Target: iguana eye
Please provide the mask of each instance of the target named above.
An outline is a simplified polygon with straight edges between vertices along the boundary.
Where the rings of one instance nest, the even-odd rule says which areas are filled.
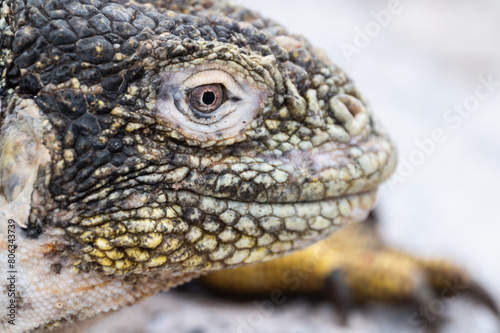
[[[263,110],[270,93],[267,87],[264,88],[248,75],[246,76],[230,67],[217,64],[204,64],[204,65],[166,70],[162,83],[157,94],[157,118],[160,122],[184,136],[185,138],[202,143],[235,138],[238,142],[238,138],[243,132]]]
[[[197,111],[202,113],[207,114],[211,113],[215,111],[221,106],[224,101],[225,97],[225,87],[220,84],[210,84],[208,85],[198,86],[191,91],[188,95],[190,103],[191,108]]]

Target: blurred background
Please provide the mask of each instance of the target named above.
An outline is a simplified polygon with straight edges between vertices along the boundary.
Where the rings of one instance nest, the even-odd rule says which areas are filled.
[[[240,4],[257,10],[285,25],[292,32],[304,35],[315,45],[324,49],[336,65],[342,66],[354,80],[391,133],[400,152],[400,166],[394,178],[381,188],[378,207],[381,220],[381,233],[389,243],[416,254],[449,258],[467,268],[492,294],[500,304],[500,119],[500,2],[496,0],[393,0],[237,0]],[[174,291],[158,295],[136,306],[119,311],[90,332],[175,332],[198,333],[225,332],[290,332],[411,333],[420,331],[410,326],[408,309],[378,306],[368,306],[355,313],[346,327],[339,326],[337,316],[327,303],[312,303],[299,298],[271,311],[264,311],[254,303],[238,303],[212,298],[203,294]],[[445,314],[450,320],[443,328],[443,332],[491,333],[500,332],[500,326],[489,311],[473,302],[465,300],[454,300],[446,304]],[[376,23],[374,13],[398,8],[382,25]],[[437,142],[434,137],[436,130],[440,134]],[[369,38],[360,37],[360,30]]]

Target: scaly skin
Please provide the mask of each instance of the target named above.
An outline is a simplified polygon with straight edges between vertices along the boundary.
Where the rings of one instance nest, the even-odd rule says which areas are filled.
[[[207,0],[170,0],[149,3],[90,0],[2,0],[1,4],[0,159],[0,271],[7,272],[8,225],[16,225],[17,312],[15,326],[0,318],[2,332],[20,332],[57,327],[129,304],[205,272],[271,260],[314,243],[349,223],[364,220],[374,204],[377,186],[391,175],[397,158],[391,141],[347,75],[301,37],[289,34],[283,27],[248,10],[222,2]],[[212,93],[195,99],[195,91],[209,87]],[[1,305],[5,308],[11,299],[3,295]],[[207,109],[195,106],[202,101]]]
[[[418,316],[412,317],[413,323],[420,327],[436,328],[440,322],[439,314],[434,311],[435,302],[466,294],[481,302],[499,317],[499,309],[491,297],[464,270],[449,262],[441,260],[418,258],[386,245],[378,235],[374,218],[372,215],[367,221],[349,226],[324,240],[286,257],[251,266],[213,272],[201,278],[201,282],[212,289],[234,296],[261,296],[267,299],[275,299],[284,294],[312,294],[331,300],[336,307],[344,323],[356,303],[375,301],[390,303],[409,303],[416,306]]]

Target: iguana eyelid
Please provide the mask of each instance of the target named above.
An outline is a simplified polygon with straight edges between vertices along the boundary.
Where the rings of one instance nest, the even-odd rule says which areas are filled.
[[[219,64],[212,63],[193,67],[181,67],[165,76],[157,94],[157,118],[159,122],[184,136],[188,140],[200,142],[224,140],[235,138],[237,141],[242,138],[242,134],[258,115],[267,99],[269,92],[261,89],[254,81],[240,75],[236,76],[231,74],[230,67],[227,71]],[[190,107],[189,92],[198,87],[213,84],[222,84],[227,92],[227,100],[216,110],[207,115],[197,112]]]
[[[242,98],[249,96],[242,87],[230,74],[220,70],[209,70],[196,73],[183,82],[182,86],[185,86],[185,90],[191,90],[197,87],[205,85],[214,84],[222,84],[226,88],[230,95]]]

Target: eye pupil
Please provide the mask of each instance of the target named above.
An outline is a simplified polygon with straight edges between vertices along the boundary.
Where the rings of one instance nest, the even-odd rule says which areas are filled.
[[[223,85],[219,84],[213,84],[209,85],[205,85],[194,88],[188,95],[189,101],[192,109],[205,114],[209,114],[214,112],[221,106],[225,99],[225,89]]]
[[[202,99],[203,103],[207,105],[211,105],[215,102],[216,98],[216,96],[214,92],[208,91],[203,94],[203,98]]]

